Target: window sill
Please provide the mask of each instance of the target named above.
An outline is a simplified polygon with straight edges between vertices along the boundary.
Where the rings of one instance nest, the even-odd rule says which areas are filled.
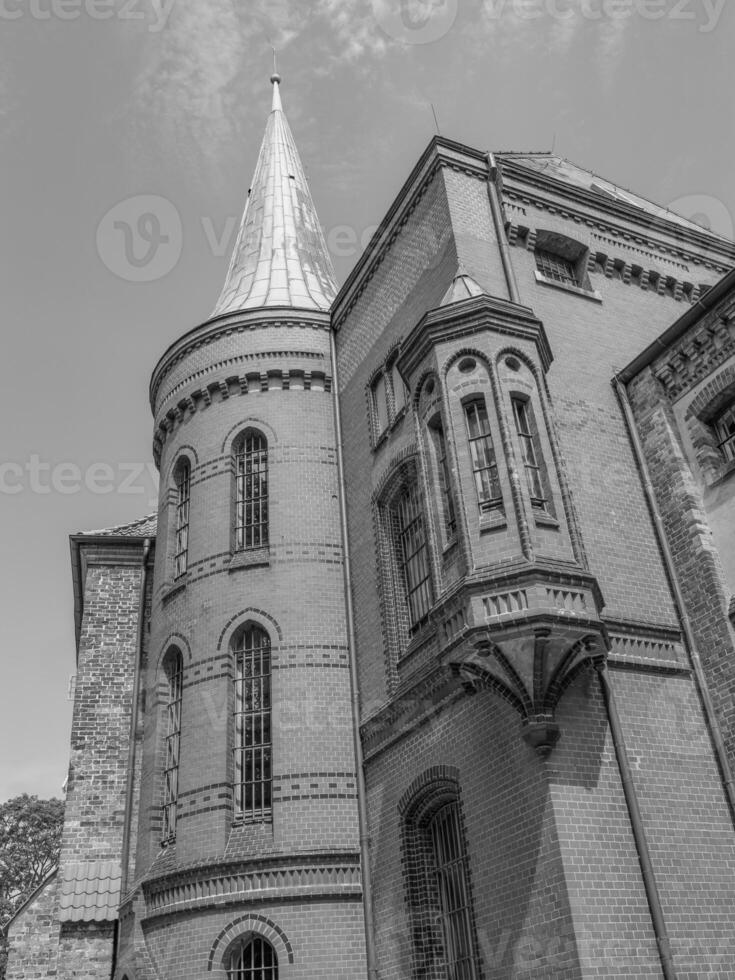
[[[491,530],[501,529],[507,527],[507,522],[504,510],[499,508],[491,512],[480,513],[479,526],[480,533]]]
[[[714,478],[707,482],[707,488],[710,489],[728,481],[735,473],[735,459],[723,464],[717,472],[717,474]]]
[[[535,271],[536,282],[547,286],[578,295],[595,302],[602,303],[602,296],[597,290],[590,290],[557,281],[548,277],[536,270]]]
[[[536,526],[547,527],[555,529],[559,529],[560,525],[558,520],[548,513],[549,512],[534,509],[534,521]]]
[[[446,543],[443,548],[442,553],[443,558],[447,558],[454,549],[456,549],[458,541],[457,537],[455,532]]]
[[[397,414],[386,426],[378,436],[374,439],[372,447],[373,451],[377,451],[382,444],[387,441],[392,433],[402,421],[406,415],[407,411],[407,407],[403,406]]]
[[[228,568],[230,572],[243,568],[247,568],[267,566],[270,564],[269,551],[269,546],[266,546],[234,552],[231,556]]]
[[[164,590],[161,597],[162,602],[166,603],[168,601],[174,596],[186,588],[188,580],[188,573],[185,574],[164,586]]]

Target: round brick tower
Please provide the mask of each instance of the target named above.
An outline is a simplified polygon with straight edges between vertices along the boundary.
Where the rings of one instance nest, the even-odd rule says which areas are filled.
[[[329,306],[336,292],[333,271],[297,150],[281,107],[278,76],[274,74],[272,107],[224,289],[212,317],[171,345],[155,368],[151,384],[160,493],[148,660],[144,675],[145,715],[135,867],[122,908],[117,977],[203,980],[206,975],[244,980],[285,980],[365,977],[365,957],[358,826],[331,369]]]

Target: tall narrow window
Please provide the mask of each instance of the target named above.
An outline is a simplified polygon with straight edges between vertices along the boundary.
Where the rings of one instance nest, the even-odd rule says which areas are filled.
[[[249,822],[264,821],[270,817],[272,768],[271,761],[271,684],[270,643],[267,634],[257,626],[247,626],[239,635],[234,647],[235,663],[234,769],[235,777],[234,791],[235,811]]]
[[[176,528],[175,551],[175,577],[178,578],[187,572],[190,501],[190,465],[188,460],[183,460],[176,471]]]
[[[411,631],[415,630],[426,619],[432,600],[432,592],[428,551],[423,516],[420,503],[418,487],[414,482],[402,492],[397,502],[397,523],[399,560],[404,583]]]
[[[441,495],[444,523],[447,537],[452,537],[456,532],[456,517],[451,486],[446,444],[443,425],[441,418],[438,414],[433,418],[429,424],[435,447],[439,485]]]
[[[236,551],[263,547],[268,544],[268,461],[267,442],[264,436],[258,432],[248,431],[236,442],[234,453],[236,488],[235,540]]]
[[[168,655],[165,669],[168,683],[166,714],[167,720],[165,751],[163,816],[163,842],[170,842],[175,839],[178,795],[178,777],[180,750],[183,677],[183,659],[179,650],[174,649]]]
[[[389,423],[388,395],[385,375],[381,372],[373,382],[371,390],[373,418],[373,436],[376,441],[387,428]]]
[[[519,438],[531,501],[533,507],[544,508],[546,503],[541,455],[538,443],[538,434],[530,403],[525,398],[517,397],[512,397],[512,404],[517,433]]]
[[[727,462],[735,460],[735,405],[732,405],[718,417],[715,423],[719,449],[722,455]]]
[[[486,406],[484,399],[478,398],[467,402],[464,407],[470,452],[478,502],[481,511],[486,511],[502,505],[502,501],[495,450],[492,440]]]
[[[406,387],[397,367],[397,361],[394,360],[390,367],[390,373],[393,392],[393,413],[395,419],[402,412],[406,404]]]
[[[228,980],[278,980],[278,970],[277,957],[274,949],[267,941],[258,936],[254,936],[247,943],[239,945],[230,955],[227,968]]]
[[[473,963],[469,899],[467,883],[466,855],[463,846],[457,801],[446,804],[433,818],[428,827],[433,853],[433,869],[443,930],[446,977],[452,980],[474,980],[475,974]]]

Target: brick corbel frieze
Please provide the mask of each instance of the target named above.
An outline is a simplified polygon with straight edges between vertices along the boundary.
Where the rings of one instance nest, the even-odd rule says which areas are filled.
[[[265,901],[280,900],[311,901],[321,899],[340,899],[361,900],[362,890],[359,853],[346,852],[339,854],[324,854],[266,858],[255,861],[211,863],[177,870],[142,882],[142,889],[145,900],[145,923],[161,916],[237,903],[240,907],[251,903],[259,906]]]

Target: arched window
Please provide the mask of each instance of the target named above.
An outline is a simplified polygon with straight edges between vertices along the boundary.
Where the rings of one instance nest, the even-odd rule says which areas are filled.
[[[227,965],[228,980],[278,980],[278,965],[276,952],[266,940],[257,935],[250,938],[247,942],[239,944],[230,954]]]
[[[190,465],[188,459],[184,458],[178,464],[175,473],[176,503],[176,530],[174,554],[174,577],[178,578],[187,572],[190,501]]]
[[[463,832],[457,786],[453,781],[440,780],[422,793],[404,816],[404,835],[406,859],[406,885],[412,922],[415,953],[415,976],[443,978],[450,980],[477,980],[477,971],[467,853]]]
[[[271,810],[272,751],[271,730],[271,662],[269,637],[263,630],[249,623],[236,636],[233,643],[235,662],[234,753],[234,792],[235,812],[247,822],[261,822],[270,818]]]
[[[268,460],[267,439],[259,432],[249,429],[233,445],[235,481],[235,531],[234,538],[235,550],[239,551],[267,546],[268,542]]]
[[[181,652],[176,648],[172,648],[167,654],[164,665],[167,682],[165,755],[163,809],[163,829],[162,838],[163,842],[170,842],[175,839],[178,795],[178,776],[180,752],[182,696],[183,684],[183,660]]]
[[[432,850],[433,872],[442,924],[444,944],[444,957],[447,969],[447,976],[457,980],[471,980],[475,977],[472,950],[469,891],[467,885],[466,857],[460,830],[458,803],[454,801],[442,807],[429,822],[428,829]]]

